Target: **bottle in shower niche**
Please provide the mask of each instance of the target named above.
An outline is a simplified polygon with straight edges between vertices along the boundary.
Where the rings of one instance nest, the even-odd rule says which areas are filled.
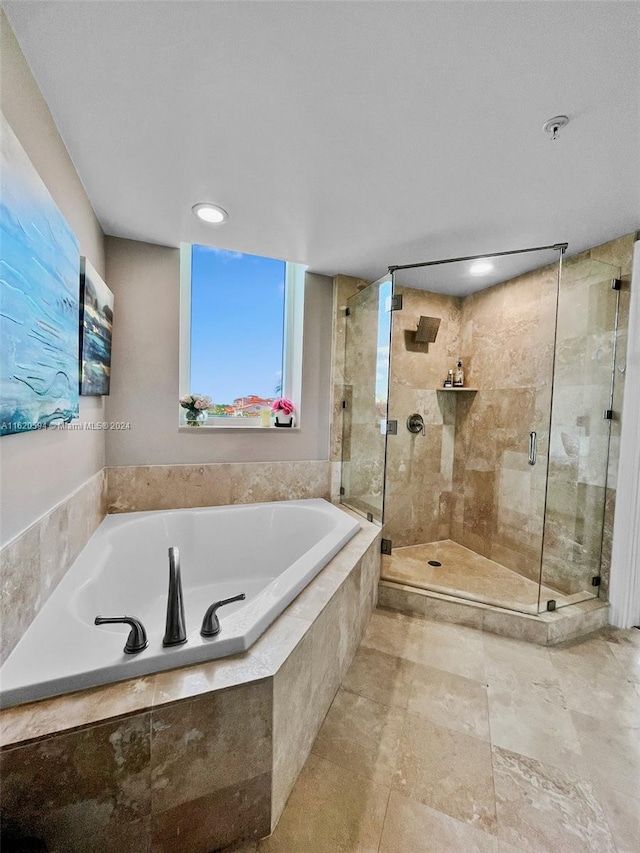
[[[464,373],[462,363],[460,360],[458,360],[453,380],[453,387],[463,387],[464,383]]]
[[[443,384],[443,388],[448,388],[453,387],[454,381],[453,383],[454,377],[454,372],[451,368],[448,372],[447,378],[445,380]]]

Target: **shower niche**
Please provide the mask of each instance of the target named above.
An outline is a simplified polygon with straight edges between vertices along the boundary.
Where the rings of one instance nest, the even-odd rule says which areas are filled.
[[[566,260],[561,246],[498,255],[483,260],[493,266],[490,280],[479,281],[473,274],[474,259],[435,262],[411,268],[390,268],[392,273],[349,299],[346,326],[343,427],[342,502],[382,524],[392,552],[383,558],[382,579],[531,614],[597,597],[606,585],[606,562],[611,536],[612,504],[622,373],[615,370],[618,338],[624,331],[624,287],[619,290],[620,268],[592,258],[588,252]],[[443,389],[443,380],[460,359],[465,367],[465,386]],[[411,415],[420,415],[422,426],[416,432],[406,427]]]

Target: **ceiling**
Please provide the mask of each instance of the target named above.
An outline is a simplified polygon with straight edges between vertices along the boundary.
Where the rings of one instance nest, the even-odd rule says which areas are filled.
[[[567,242],[571,254],[634,230],[639,225],[640,191],[640,5],[634,2],[306,2],[217,2],[213,0],[12,2],[2,3],[106,234],[173,246],[190,241],[307,263],[314,272],[379,278],[390,265]],[[216,228],[198,223],[190,211],[193,203],[211,200],[230,212],[229,222]],[[541,128],[546,119],[563,112],[571,118],[554,143]],[[446,284],[448,292],[465,293],[497,281],[496,276]],[[533,256],[521,255],[509,273],[531,268]]]

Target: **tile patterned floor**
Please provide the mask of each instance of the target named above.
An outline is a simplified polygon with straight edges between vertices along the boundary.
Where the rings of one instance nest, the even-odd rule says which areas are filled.
[[[506,607],[527,613],[538,613],[538,583],[470,550],[451,540],[444,540],[394,549],[392,555],[382,557],[382,579],[489,604]],[[541,591],[542,603],[554,598],[559,606],[596,597],[588,589],[573,595],[564,595],[559,591],[543,585]],[[440,561],[441,566],[429,566],[428,560]]]
[[[598,635],[565,648],[547,649],[453,625],[378,609],[374,614],[362,643],[329,712],[273,836],[241,850],[246,853],[485,853],[639,853],[640,841],[640,631],[607,629]]]

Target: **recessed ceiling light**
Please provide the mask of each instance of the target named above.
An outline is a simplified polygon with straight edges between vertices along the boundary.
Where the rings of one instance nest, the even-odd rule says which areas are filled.
[[[216,205],[208,203],[198,203],[192,207],[193,213],[201,220],[209,224],[220,224],[226,221],[229,215],[224,209]]]
[[[477,276],[484,275],[492,271],[494,267],[492,263],[485,261],[477,261],[470,267],[469,271],[471,275]]]

